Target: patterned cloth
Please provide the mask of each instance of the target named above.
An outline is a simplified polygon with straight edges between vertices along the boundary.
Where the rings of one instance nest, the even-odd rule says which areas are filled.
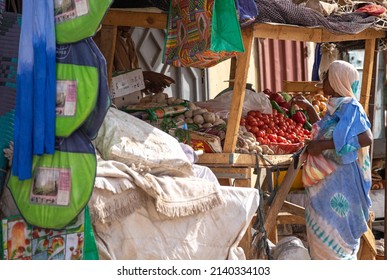
[[[371,16],[365,13],[330,14],[330,16],[326,17],[320,13],[312,9],[299,5],[295,4],[290,1],[278,0],[255,0],[259,13],[255,22],[270,22],[303,26],[323,27],[332,32],[338,34],[342,33],[351,34],[356,34],[368,28],[375,26],[376,18],[375,16]]]
[[[358,135],[370,129],[370,123],[360,103],[354,98],[353,92],[351,97],[336,97],[329,100],[329,108],[323,119],[316,123],[317,131],[312,139],[334,139],[335,149],[322,151],[325,159],[335,164],[335,168],[332,173],[314,185],[306,188],[306,219],[309,248],[312,259],[356,259],[361,236],[367,229],[367,224],[371,202],[368,194],[371,186],[371,178],[370,159],[367,147],[362,149],[358,142]],[[329,79],[334,89],[338,88],[336,79],[342,79],[341,85],[352,85],[357,82],[348,77],[355,77],[348,74],[353,66],[341,62],[340,67],[329,67]]]
[[[217,1],[215,6],[215,0],[172,0],[169,14],[166,41],[164,49],[163,62],[178,67],[195,67],[200,68],[211,67],[224,60],[235,56],[240,52],[244,51],[240,27],[235,8],[235,4],[233,0],[227,0]]]

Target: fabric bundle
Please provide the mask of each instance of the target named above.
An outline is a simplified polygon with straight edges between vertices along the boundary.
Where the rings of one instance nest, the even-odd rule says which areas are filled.
[[[19,55],[17,75],[17,94],[15,118],[14,131],[14,153],[12,169],[13,175],[17,176],[22,180],[31,178],[32,174],[32,159],[33,155],[40,155],[44,153],[50,154],[54,154],[55,130],[56,77],[55,46],[54,5],[53,1],[46,2],[33,0],[23,1],[22,23],[19,50]]]
[[[0,11],[0,38],[0,42],[7,42],[7,44],[0,44],[0,129],[1,133],[0,142],[0,194],[2,191],[2,187],[6,177],[8,162],[8,158],[4,155],[3,150],[8,148],[13,138],[14,117],[16,104],[16,85],[18,49],[20,32],[20,23],[21,15],[14,13]],[[5,2],[0,1],[0,5],[3,3]]]
[[[375,26],[375,21],[376,17],[365,13],[330,14],[327,18],[322,14],[312,9],[295,4],[290,1],[276,0],[255,0],[259,13],[255,21],[260,23],[267,22],[298,25],[300,26],[323,27],[335,34],[340,34],[344,33],[349,34],[356,34],[368,28]]]

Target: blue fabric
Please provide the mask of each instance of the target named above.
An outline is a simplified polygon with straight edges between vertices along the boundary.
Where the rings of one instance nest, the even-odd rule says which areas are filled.
[[[22,15],[22,20],[20,40],[24,44],[19,44],[19,54],[17,76],[17,89],[16,106],[14,126],[14,151],[12,167],[12,171],[13,175],[18,176],[22,179],[26,179],[31,178],[32,168],[32,153],[33,149],[32,138],[32,125],[33,115],[32,111],[33,101],[33,69],[34,65],[33,44],[33,15],[34,1],[28,0],[23,0],[23,10],[25,11]]]
[[[360,146],[358,142],[358,135],[370,128],[370,123],[362,107],[355,98],[337,98],[337,107],[332,114],[328,110],[324,117],[317,123],[320,128],[317,135],[314,139],[333,139],[336,149],[322,151],[324,156],[335,161],[338,165],[336,170],[326,178],[314,186],[306,188],[307,203],[306,208],[307,233],[310,240],[310,249],[314,257],[330,255],[329,259],[355,259],[361,236],[367,229],[367,223],[369,216],[369,209],[371,201],[368,195],[371,185],[357,159]],[[322,243],[326,248],[323,255],[321,248]],[[321,246],[314,247],[317,242]]]
[[[371,126],[369,121],[364,110],[359,102],[353,97],[351,103],[343,103],[340,107],[335,113],[339,119],[339,121],[333,133],[333,138],[335,145],[336,150],[339,156],[341,156],[343,163],[346,164],[351,163],[357,160],[358,156],[357,152],[360,147],[357,136],[362,133],[368,130]]]
[[[311,80],[314,81],[320,81],[319,70],[321,59],[321,43],[317,43],[315,48],[314,65],[313,63],[312,75]]]
[[[32,159],[33,155],[41,155],[44,153],[53,154],[55,141],[55,119],[56,85],[55,40],[54,13],[54,1],[23,0],[23,7],[22,22],[19,49],[19,54],[17,80],[17,93],[14,132],[14,152],[12,170],[13,175],[18,176],[20,180],[30,179],[32,175]]]
[[[254,0],[235,0],[236,9],[237,9],[239,15],[239,19],[241,23],[243,23],[247,21],[254,21],[258,14],[258,9],[256,4]]]
[[[94,109],[84,123],[81,128],[91,140],[95,139],[106,115],[111,105],[111,101],[109,93],[107,71],[106,60],[95,43],[91,38],[85,40],[96,57],[98,61],[99,77],[99,83],[97,103]]]

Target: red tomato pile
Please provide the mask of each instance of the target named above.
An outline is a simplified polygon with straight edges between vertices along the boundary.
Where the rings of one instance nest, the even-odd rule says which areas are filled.
[[[263,114],[259,111],[249,111],[246,117],[241,119],[240,125],[245,126],[247,130],[255,135],[257,141],[261,144],[265,145],[273,143],[282,143],[286,144],[301,143],[306,139],[310,139],[310,131],[302,127],[302,124],[298,123],[284,115],[275,110],[274,109],[272,114]]]

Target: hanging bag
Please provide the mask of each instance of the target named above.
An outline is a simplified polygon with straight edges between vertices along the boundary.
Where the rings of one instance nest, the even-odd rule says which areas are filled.
[[[172,0],[170,6],[168,18],[167,31],[164,50],[164,63],[179,67],[194,67],[201,68],[210,67],[224,60],[235,56],[240,52],[244,51],[242,36],[235,5],[234,0],[205,0],[201,1],[189,0]]]
[[[95,150],[89,139],[82,131],[78,130],[67,138],[57,138],[57,144],[53,155],[45,154],[41,156],[34,156],[32,168],[32,178],[27,180],[19,180],[18,176],[11,175],[7,185],[20,212],[26,222],[37,227],[55,229],[61,229],[68,225],[86,206],[92,194],[96,172],[96,168],[97,164]]]
[[[86,38],[94,36],[97,31],[100,24],[113,1],[111,0],[68,0],[66,1],[55,1],[55,20],[56,42],[60,44],[72,43],[77,42]]]

